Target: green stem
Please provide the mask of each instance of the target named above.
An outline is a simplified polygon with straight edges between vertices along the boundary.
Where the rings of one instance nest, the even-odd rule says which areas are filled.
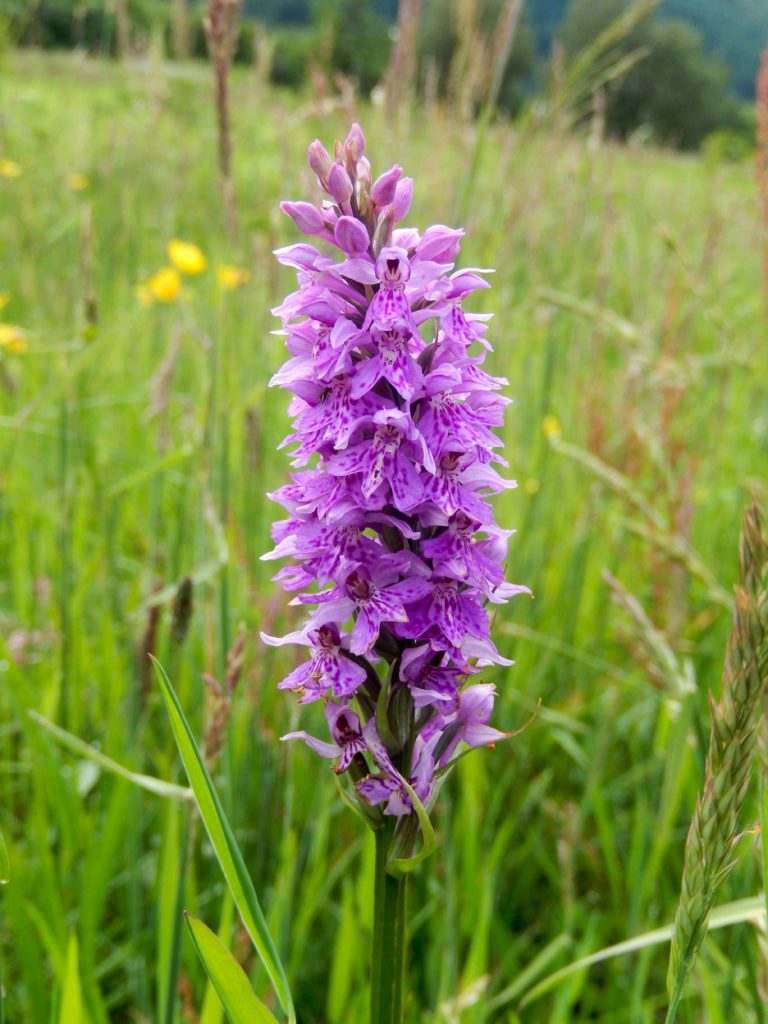
[[[668,1008],[665,1020],[665,1024],[676,1024],[677,1019],[680,1006],[685,990],[686,984],[690,974],[695,957],[692,958],[691,953],[689,948],[687,948],[681,958],[670,1002]]]
[[[386,866],[394,827],[388,823],[375,831],[376,852],[375,871],[374,925],[371,982],[371,1009],[370,1024],[402,1024],[404,961],[406,934],[405,878],[389,875]]]
[[[184,824],[181,839],[181,847],[172,938],[171,945],[166,994],[166,1005],[164,1009],[164,1019],[167,1024],[172,1024],[176,1017],[177,987],[181,955],[181,934],[182,930],[184,893],[186,884],[187,866],[189,860],[191,841],[190,815],[185,808]]]
[[[678,979],[667,1013],[665,1020],[665,1024],[676,1024],[678,1011],[684,989],[684,985]]]

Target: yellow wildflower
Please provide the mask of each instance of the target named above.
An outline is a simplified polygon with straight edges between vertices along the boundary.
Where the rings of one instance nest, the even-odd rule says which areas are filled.
[[[217,281],[220,288],[224,290],[234,291],[240,288],[248,279],[250,275],[248,271],[235,265],[220,265],[217,270]]]
[[[10,300],[10,294],[7,292],[0,292],[0,311],[7,305]]]
[[[22,173],[22,168],[20,164],[8,158],[0,159],[0,176],[8,178],[18,178]]]
[[[174,266],[183,273],[190,275],[195,275],[204,271],[207,266],[207,261],[201,249],[194,244],[176,239],[169,241],[167,248],[169,257]]]
[[[172,267],[163,267],[152,276],[147,283],[147,287],[153,298],[161,302],[171,302],[176,299],[181,289],[181,279],[177,271]]]
[[[81,191],[86,189],[89,184],[89,179],[84,173],[74,173],[68,176],[68,184],[70,189],[74,191]]]
[[[524,484],[524,489],[527,494],[533,496],[540,490],[540,483],[538,479],[534,478],[528,478]]]
[[[18,326],[10,324],[0,323],[0,349],[4,349],[13,354],[20,354],[27,350],[27,344],[24,332]]]
[[[543,431],[548,438],[559,438],[561,434],[561,426],[559,421],[556,416],[550,414],[544,417],[542,424]]]

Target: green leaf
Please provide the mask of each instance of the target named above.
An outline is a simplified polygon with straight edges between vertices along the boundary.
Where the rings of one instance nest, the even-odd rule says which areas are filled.
[[[185,919],[198,954],[232,1024],[277,1024],[275,1017],[262,1001],[257,998],[243,970],[223,943],[202,921],[185,912]]]
[[[61,745],[75,754],[87,758],[114,774],[151,793],[168,799],[188,801],[193,800],[193,793],[189,788],[176,785],[155,777],[133,772],[110,758],[81,739],[58,726],[34,710],[28,710],[28,715],[39,725],[50,733]]]
[[[83,1024],[84,1018],[83,1009],[82,992],[79,974],[79,959],[77,938],[74,932],[70,934],[68,945],[61,1006],[59,1017],[59,1024]]]
[[[539,954],[499,993],[490,1000],[487,1005],[487,1011],[496,1011],[513,1001],[531,985],[551,964],[563,951],[572,945],[573,939],[568,933],[561,933],[545,946]]]
[[[204,996],[200,1015],[199,1024],[221,1024],[223,1016],[221,1003],[217,995],[212,982],[209,977]],[[217,934],[220,940],[226,945],[231,935],[234,915],[234,905],[230,892],[226,890],[223,897],[220,922]]]
[[[296,1018],[287,977],[275,947],[241,853],[216,791],[169,679],[158,661],[152,658],[177,745],[205,827],[240,915],[291,1024],[295,1024]]]
[[[0,884],[7,884],[10,879],[10,861],[6,844],[2,832],[0,832]]]
[[[603,949],[569,964],[545,978],[531,989],[519,1003],[521,1009],[555,987],[572,974],[606,960],[670,941],[674,926],[670,924]],[[722,905],[714,910],[711,915],[708,928],[712,930],[729,926],[733,924],[759,920],[765,917],[765,902],[762,896],[747,898]]]

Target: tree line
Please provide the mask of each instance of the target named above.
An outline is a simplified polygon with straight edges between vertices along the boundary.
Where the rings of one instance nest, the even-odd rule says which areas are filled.
[[[635,24],[613,44],[612,58],[626,64],[626,72],[606,84],[596,99],[607,134],[623,140],[642,131],[656,143],[692,150],[715,132],[746,140],[753,132],[752,106],[738,94],[748,92],[750,63],[762,44],[768,44],[768,3],[763,15],[751,0],[696,0],[697,17],[710,29],[707,37],[685,17],[692,0],[665,0],[659,10]],[[340,74],[366,95],[381,82],[391,57],[398,0],[245,0],[235,59],[241,62],[261,61],[273,83],[299,89],[324,78],[333,85]],[[203,21],[204,5],[182,0],[5,0],[0,34],[17,45],[50,48],[79,48],[103,54],[152,49],[177,57],[204,57],[206,48]],[[523,5],[494,100],[501,115],[512,116],[548,87],[559,61],[573,60],[627,9],[630,0],[532,0]],[[466,79],[486,57],[509,0],[420,0],[415,87],[425,97],[457,102],[470,117],[483,99]],[[729,30],[719,41],[741,55],[736,73],[713,49],[713,32],[727,6]],[[763,19],[766,39],[758,36]],[[748,46],[742,37],[750,29]]]

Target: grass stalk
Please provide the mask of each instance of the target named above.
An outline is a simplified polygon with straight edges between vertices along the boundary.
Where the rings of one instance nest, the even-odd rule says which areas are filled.
[[[185,811],[183,828],[180,840],[180,858],[175,901],[175,912],[173,916],[173,928],[165,994],[166,1002],[163,1019],[166,1024],[173,1024],[176,1016],[177,988],[181,955],[181,936],[183,928],[183,905],[188,863],[190,855],[190,812]]]
[[[762,53],[761,65],[757,80],[756,95],[756,175],[762,210],[762,219],[764,232],[763,247],[763,286],[765,306],[768,314],[768,46]]]
[[[70,672],[71,650],[70,621],[71,551],[70,520],[71,516],[70,465],[70,428],[67,398],[61,402],[59,421],[59,482],[62,513],[59,538],[60,549],[59,608],[61,637],[60,658],[60,713],[62,725],[66,730],[70,724]]]
[[[210,0],[204,23],[207,46],[214,70],[215,92],[215,104],[218,132],[218,157],[220,177],[230,239],[233,243],[237,239],[238,225],[234,187],[231,168],[232,144],[230,123],[229,70],[234,57],[238,31],[240,0]]]

